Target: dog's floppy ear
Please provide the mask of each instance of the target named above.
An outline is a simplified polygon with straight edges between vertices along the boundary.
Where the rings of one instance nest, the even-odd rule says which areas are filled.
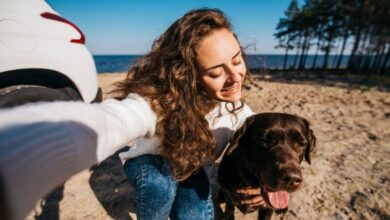
[[[316,146],[316,138],[313,131],[310,128],[309,122],[305,119],[304,120],[307,129],[307,133],[308,145],[305,152],[305,159],[310,165],[311,163],[311,155],[310,155],[312,151],[313,151]]]
[[[252,124],[255,119],[256,115],[251,115],[253,116],[248,117],[245,121],[241,128],[236,131],[233,136],[229,143],[228,148],[226,151],[226,154],[229,155],[238,147],[239,141],[240,139],[244,134],[247,128]]]

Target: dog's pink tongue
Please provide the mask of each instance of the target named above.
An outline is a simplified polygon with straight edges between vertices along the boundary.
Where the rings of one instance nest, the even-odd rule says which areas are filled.
[[[279,191],[275,192],[267,192],[267,193],[270,203],[273,207],[273,208],[280,209],[286,208],[288,206],[289,198],[289,194],[285,191]]]

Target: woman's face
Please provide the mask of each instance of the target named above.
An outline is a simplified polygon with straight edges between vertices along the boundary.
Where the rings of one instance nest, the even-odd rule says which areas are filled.
[[[197,60],[201,76],[201,82],[210,98],[227,102],[234,102],[241,99],[241,88],[246,72],[246,66],[242,56],[242,54],[240,46],[233,34],[233,33],[226,29],[219,30],[216,30],[199,42],[197,53]]]

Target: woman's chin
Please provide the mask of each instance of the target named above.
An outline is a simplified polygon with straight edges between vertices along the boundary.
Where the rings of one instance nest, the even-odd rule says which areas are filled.
[[[241,98],[241,92],[238,92],[238,93],[226,96],[225,94],[225,96],[221,96],[218,98],[220,101],[229,102],[236,102],[240,100]]]

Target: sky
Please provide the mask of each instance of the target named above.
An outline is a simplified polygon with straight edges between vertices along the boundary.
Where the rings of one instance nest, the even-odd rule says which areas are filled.
[[[86,45],[92,54],[97,55],[132,54],[143,54],[150,50],[153,41],[167,29],[173,22],[192,9],[203,7],[216,8],[220,9],[229,17],[235,31],[242,46],[247,47],[246,51],[250,54],[283,54],[283,50],[274,49],[278,42],[273,35],[275,32],[275,28],[280,18],[284,17],[284,12],[292,0],[184,0],[141,0],[65,0],[46,0],[59,14],[77,25],[82,31],[86,37]],[[303,0],[297,2],[302,4]]]

